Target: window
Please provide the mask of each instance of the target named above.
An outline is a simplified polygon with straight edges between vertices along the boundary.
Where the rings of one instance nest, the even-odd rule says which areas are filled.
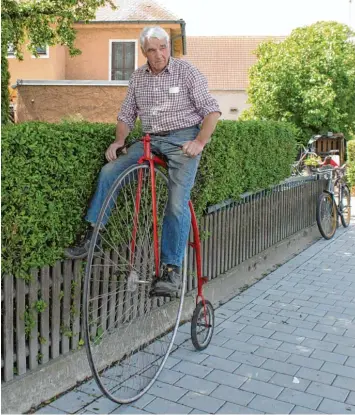
[[[14,58],[15,56],[15,50],[14,45],[10,44],[8,45],[7,56],[10,58]]]
[[[122,41],[110,40],[110,80],[128,81],[131,75],[136,67],[136,60],[137,56],[136,51],[136,41]]]
[[[49,49],[48,45],[43,47],[42,46],[38,46],[37,45],[36,50],[38,54],[38,58],[48,58],[49,56]],[[34,55],[31,56],[34,58],[36,58],[36,56]]]

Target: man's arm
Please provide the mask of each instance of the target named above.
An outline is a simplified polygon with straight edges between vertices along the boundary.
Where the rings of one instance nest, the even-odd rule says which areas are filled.
[[[191,71],[187,80],[187,84],[189,91],[190,98],[199,114],[204,118],[203,120],[202,127],[197,137],[194,141],[190,141],[184,144],[183,148],[183,152],[190,157],[194,157],[200,154],[214,132],[217,122],[221,114],[218,104],[215,98],[210,94],[207,81],[204,75],[198,71],[196,67],[191,67]]]
[[[184,144],[183,148],[183,152],[190,157],[194,157],[201,153],[208,142],[214,131],[217,123],[220,116],[220,112],[213,112],[206,115],[203,121],[201,129],[198,135],[194,141],[190,141]]]
[[[116,133],[116,137],[114,142],[109,146],[105,153],[106,159],[110,162],[117,159],[117,150],[125,144],[125,140],[127,137],[130,131],[134,126],[135,121],[137,117],[137,107],[135,99],[134,88],[134,76],[133,74],[129,82],[127,94],[125,100],[123,101],[121,109],[117,117]],[[124,149],[122,153],[127,153]]]

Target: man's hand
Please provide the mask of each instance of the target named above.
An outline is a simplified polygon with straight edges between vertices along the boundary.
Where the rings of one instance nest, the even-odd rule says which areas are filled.
[[[184,154],[190,157],[195,157],[201,153],[203,151],[205,144],[196,139],[196,140],[187,142],[183,145],[182,150]]]
[[[117,158],[117,150],[124,146],[124,142],[120,142],[114,141],[108,148],[105,153],[105,155],[106,159],[110,162],[116,160]],[[128,151],[124,148],[122,151],[123,154],[126,154],[127,152]]]

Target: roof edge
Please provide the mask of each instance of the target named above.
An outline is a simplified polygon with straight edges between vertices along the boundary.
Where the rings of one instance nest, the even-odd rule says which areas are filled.
[[[127,86],[129,81],[120,81],[98,80],[30,80],[18,79],[12,87],[15,88],[22,85],[29,86]]]

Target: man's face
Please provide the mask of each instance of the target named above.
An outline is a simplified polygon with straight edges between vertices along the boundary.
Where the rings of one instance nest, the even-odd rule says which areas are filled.
[[[144,50],[142,49],[143,54],[147,59],[150,66],[154,74],[155,73],[159,73],[167,66],[170,55],[170,48],[165,39],[150,38],[145,40],[144,46]]]

